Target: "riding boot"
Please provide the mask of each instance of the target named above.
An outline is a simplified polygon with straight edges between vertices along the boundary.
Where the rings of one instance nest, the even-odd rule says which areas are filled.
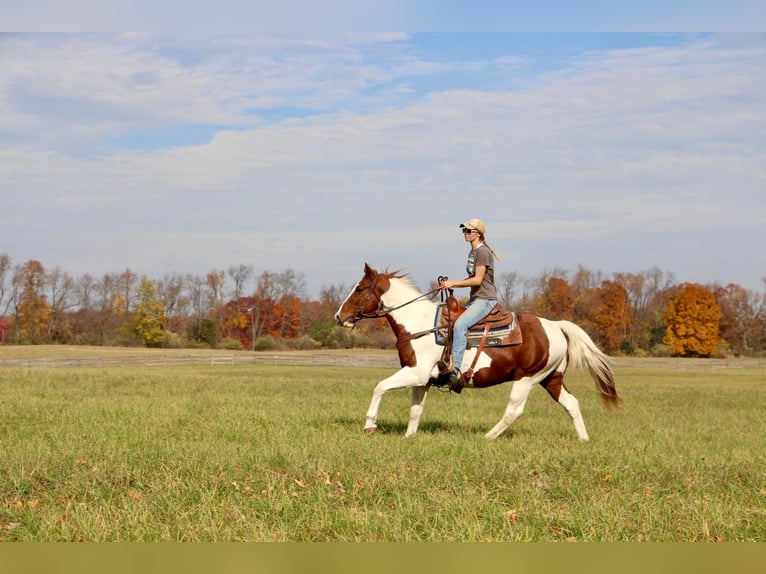
[[[460,394],[466,385],[467,381],[465,376],[459,369],[455,368],[453,372],[450,374],[449,383],[450,390],[456,394]]]

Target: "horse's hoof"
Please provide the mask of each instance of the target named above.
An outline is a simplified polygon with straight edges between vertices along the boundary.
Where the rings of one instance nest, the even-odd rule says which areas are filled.
[[[374,433],[376,429],[376,427],[368,427],[364,429],[364,433],[367,435],[370,435]]]

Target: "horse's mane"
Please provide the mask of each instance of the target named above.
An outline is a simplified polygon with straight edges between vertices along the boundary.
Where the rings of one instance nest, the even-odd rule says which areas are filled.
[[[387,270],[382,274],[389,279],[397,279],[403,282],[407,286],[411,288],[421,294],[421,290],[417,284],[409,275],[398,270],[391,272]]]

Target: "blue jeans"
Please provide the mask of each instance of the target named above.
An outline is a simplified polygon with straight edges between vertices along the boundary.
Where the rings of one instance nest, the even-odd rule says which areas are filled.
[[[457,320],[454,325],[453,342],[453,363],[455,368],[460,368],[467,343],[467,332],[470,327],[488,315],[497,304],[496,300],[475,299],[469,301],[466,305],[466,310]]]

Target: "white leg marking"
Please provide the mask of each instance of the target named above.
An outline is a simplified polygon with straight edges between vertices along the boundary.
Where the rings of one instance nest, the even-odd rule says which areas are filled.
[[[565,409],[572,419],[579,440],[584,441],[588,441],[589,437],[585,426],[578,400],[564,388],[562,387],[558,402]]]
[[[509,403],[503,416],[500,420],[484,437],[489,440],[494,440],[503,432],[523,413],[527,399],[532,389],[538,382],[539,376],[533,377],[526,377],[514,382],[511,390]]]
[[[420,419],[422,415],[427,394],[427,388],[424,386],[412,387],[412,395],[409,420],[405,437],[411,437],[415,435],[418,429]]]
[[[381,381],[376,385],[371,402],[366,414],[365,430],[368,434],[373,432],[377,426],[376,421],[381,401],[384,394],[391,390],[405,388],[425,384],[420,382],[420,378],[417,372],[413,369],[408,367],[404,367],[391,376]]]

